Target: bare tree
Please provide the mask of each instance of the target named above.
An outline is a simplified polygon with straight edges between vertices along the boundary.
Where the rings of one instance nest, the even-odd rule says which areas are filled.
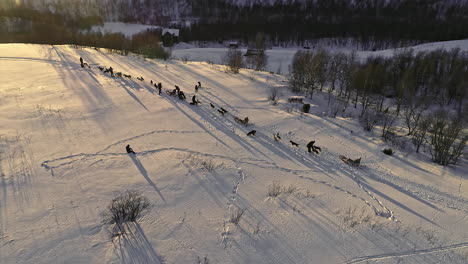
[[[269,91],[269,94],[268,99],[272,101],[274,103],[276,103],[277,97],[279,92],[279,88],[277,87],[271,87]]]
[[[370,109],[369,109],[364,112],[364,114],[360,117],[360,121],[364,129],[365,130],[371,132],[374,128],[379,122],[380,121],[380,117],[374,110]]]
[[[406,135],[411,135],[415,130],[418,126],[418,124],[425,109],[424,107],[420,105],[418,101],[410,99],[408,99],[404,101],[403,106],[403,113],[405,121],[405,123],[408,128],[408,134]]]
[[[416,148],[416,153],[419,153],[420,146],[423,144],[426,139],[426,136],[432,122],[432,120],[428,117],[425,117],[421,118],[412,134],[412,141]]]
[[[346,101],[338,97],[333,96],[329,102],[329,110],[332,117],[335,118],[340,111],[344,112],[345,107],[346,107]]]
[[[389,112],[388,109],[386,110],[380,114],[381,116],[379,119],[381,120],[382,126],[382,138],[386,141],[391,138],[394,134],[393,130],[396,119],[396,116]]]
[[[244,64],[242,52],[239,49],[235,48],[230,48],[225,55],[223,59],[224,64],[226,64],[231,72],[234,73],[239,73],[240,68],[242,68]]]
[[[329,74],[328,71],[328,67],[330,59],[330,56],[326,50],[320,49],[316,52],[316,53],[314,57],[314,66],[315,64],[314,71],[315,71],[314,75],[316,76],[318,85],[320,89],[320,91],[322,91],[324,86],[326,83],[328,79]]]
[[[121,232],[124,232],[123,224],[127,222],[135,222],[142,212],[149,208],[150,204],[148,199],[140,193],[136,191],[128,191],[124,193],[117,196],[113,199],[108,207],[108,212],[104,214],[104,221],[110,224],[115,224],[119,228]]]
[[[456,164],[459,158],[463,152],[468,136],[460,136],[463,129],[462,124],[460,120],[447,120],[447,114],[441,113],[435,117],[432,123],[432,128],[431,143],[433,147],[431,154],[432,156],[432,160],[437,163],[443,165]]]

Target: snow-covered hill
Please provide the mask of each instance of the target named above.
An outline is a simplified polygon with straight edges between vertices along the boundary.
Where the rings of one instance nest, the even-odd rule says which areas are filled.
[[[315,95],[310,114],[300,114],[287,103],[288,90],[281,90],[279,105],[273,106],[267,99],[271,87],[284,87],[284,77],[268,73],[243,70],[237,75],[225,73],[222,66],[200,62],[152,61],[133,56],[122,56],[92,49],[74,49],[64,46],[1,44],[0,49],[0,252],[1,263],[203,263],[205,257],[211,263],[468,263],[468,202],[466,162],[458,166],[442,167],[431,163],[426,156],[397,151],[394,156],[386,156],[380,150],[385,146],[377,136],[364,132],[353,118],[330,118],[323,114],[326,101],[320,94]],[[102,214],[114,196],[126,190],[138,190],[148,197],[153,206],[125,235],[111,238],[108,226],[102,223]],[[197,95],[202,104],[197,107],[164,94],[159,95],[149,81],[162,82],[164,89],[172,90],[176,84],[191,98],[197,80],[203,84]],[[132,79],[113,78],[97,69],[101,65],[132,75]],[[361,167],[353,168],[342,162],[339,155],[362,159]],[[305,146],[310,139],[323,149],[320,155],[307,153]],[[249,117],[251,125],[247,128],[234,121],[233,116]],[[246,209],[238,225],[229,222],[238,209]],[[267,195],[273,186],[281,186],[281,193],[276,197]],[[138,153],[135,157],[124,152],[127,143]],[[81,68],[78,60],[80,56],[93,68]],[[228,110],[224,116],[208,104]],[[272,133],[280,133],[282,141],[273,141]],[[258,131],[254,137],[245,135],[252,128]],[[291,145],[290,140],[301,144],[298,148]],[[135,80],[141,75],[145,81]]]

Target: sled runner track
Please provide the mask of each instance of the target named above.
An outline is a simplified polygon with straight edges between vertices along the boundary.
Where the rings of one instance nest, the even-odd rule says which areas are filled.
[[[391,220],[397,221],[394,216],[393,211],[392,211],[385,206],[377,197],[361,184],[361,181],[353,174],[355,173],[350,173],[352,178],[356,183],[369,197],[376,202],[383,208],[385,212],[380,212],[376,213],[378,216],[382,216]]]
[[[334,185],[331,184],[325,181],[313,179],[313,178],[303,176],[299,176],[299,178],[309,180],[315,183],[324,185],[329,187],[333,189],[347,194],[362,201],[363,202],[372,209],[377,216],[382,216],[386,218],[388,218],[395,221],[399,221],[394,217],[393,212],[390,211],[390,216],[388,216],[389,211],[383,212],[379,210],[367,200],[353,193],[338,186]],[[386,209],[385,206],[384,209]]]
[[[407,257],[419,255],[435,253],[445,251],[459,249],[464,248],[468,248],[468,242],[464,242],[462,243],[446,246],[434,248],[424,249],[418,250],[399,253],[393,253],[385,254],[370,256],[359,257],[345,262],[342,264],[348,264],[361,263],[369,261],[374,261],[387,259],[391,258],[402,257]]]
[[[202,131],[188,131],[168,130],[156,130],[154,131],[153,131],[145,133],[121,140],[118,141],[110,145],[109,145],[100,151],[96,152],[99,153],[103,152],[105,151],[116,145],[122,144],[131,140],[155,134],[170,133],[188,134],[191,133],[205,133]]]
[[[188,131],[168,130],[154,130],[156,131],[152,131],[121,140],[118,141],[93,154],[83,153],[76,154],[55,159],[42,162],[41,165],[47,169],[49,169],[48,163],[57,161],[62,160],[71,159],[77,157],[81,157],[84,159],[88,157],[101,155],[104,156],[117,156],[120,154],[118,153],[109,153],[105,154],[101,153],[109,149],[114,146],[142,137],[148,136],[153,134],[172,133],[179,133],[183,134],[196,133],[203,133],[203,131]],[[63,166],[79,161],[81,160],[76,160],[61,164],[58,166],[53,166],[49,168],[55,168]]]
[[[378,174],[372,174],[366,173],[366,177],[368,177],[374,180],[381,182],[387,182],[408,193],[417,198],[424,203],[429,203],[426,201],[429,201],[440,204],[448,208],[466,213],[468,213],[468,200],[458,195],[455,195],[441,191],[433,187],[411,181],[407,179],[401,178],[394,175],[390,172],[384,172],[385,169],[378,165],[375,165],[381,168],[382,173]],[[429,204],[428,206],[432,207],[437,210],[440,210],[434,206]]]
[[[366,194],[380,206],[384,210],[377,210],[375,206],[370,205],[369,201],[362,198],[361,199],[368,205],[373,209],[377,216],[385,217],[386,218],[397,222],[400,221],[396,219],[392,210],[388,209],[376,196],[365,187],[361,183],[360,179],[354,174],[359,174],[359,170],[350,168],[350,167],[344,164],[341,164],[341,162],[337,162],[337,159],[329,154],[323,153],[329,162],[336,163],[331,167],[335,169],[331,170],[338,175],[341,175],[351,179],[357,184],[359,188],[363,190]]]
[[[185,152],[202,156],[213,158],[217,158],[221,159],[228,160],[241,164],[245,164],[254,166],[266,169],[275,169],[294,174],[303,173],[318,172],[315,170],[304,170],[292,169],[279,166],[275,163],[259,159],[245,158],[237,159],[220,155],[199,152],[188,149],[182,148],[161,148],[157,149],[142,151],[137,153],[137,155],[142,156],[161,152],[170,151],[174,151]],[[58,168],[79,162],[84,161],[88,158],[101,157],[98,161],[93,161],[93,163],[100,162],[104,161],[104,157],[112,157],[127,156],[127,153],[97,153],[81,153],[50,160],[43,161],[40,165],[46,169],[46,170]],[[61,162],[63,163],[53,164],[57,162]]]

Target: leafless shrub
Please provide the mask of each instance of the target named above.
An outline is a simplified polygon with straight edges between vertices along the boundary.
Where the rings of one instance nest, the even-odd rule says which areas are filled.
[[[269,94],[268,99],[271,101],[276,102],[277,97],[279,92],[279,88],[277,87],[271,87],[269,91]]]
[[[423,107],[413,100],[408,99],[404,102],[403,109],[403,114],[408,131],[407,135],[411,135],[417,128],[421,119],[423,113],[425,109]]]
[[[334,96],[330,98],[329,105],[329,110],[330,114],[334,119],[341,110],[343,113],[346,105],[346,101],[340,98]]]
[[[293,193],[297,190],[297,187],[292,185],[291,185],[288,187],[283,189],[285,193],[289,194],[289,195]]]
[[[365,209],[363,208],[359,211],[358,212],[356,208],[348,208],[344,213],[343,220],[344,224],[351,228],[354,228],[362,224],[370,224],[371,219],[372,219],[371,215],[366,213]]]
[[[117,196],[113,199],[108,207],[108,212],[104,214],[104,221],[109,224],[115,224],[123,233],[123,224],[127,222],[135,222],[142,213],[149,208],[150,204],[148,199],[139,192],[135,191],[126,191],[126,192]]]
[[[433,148],[431,153],[433,161],[439,164],[443,165],[456,164],[459,158],[463,153],[464,148],[468,139],[468,136],[462,136],[463,126],[460,120],[447,120],[447,117],[445,113],[439,113],[433,120],[431,127],[432,128],[431,141]]]
[[[188,55],[184,55],[181,59],[183,63],[184,64],[188,64],[186,63],[190,60],[190,56]]]
[[[426,135],[430,126],[432,122],[430,118],[422,118],[418,123],[418,124],[416,128],[412,133],[412,141],[414,145],[416,148],[416,153],[418,153],[421,145],[425,142],[426,138]]]
[[[387,110],[382,113],[381,113],[379,118],[377,119],[381,120],[382,126],[382,138],[386,141],[394,137],[396,135],[393,131],[396,120],[396,116],[391,113]]]
[[[206,257],[200,258],[198,255],[197,259],[197,263],[200,264],[208,264],[210,263],[209,259],[205,256]]]
[[[375,111],[371,110],[366,110],[362,116],[360,117],[360,121],[364,129],[365,130],[371,132],[378,123],[379,121],[379,115],[376,114]]]
[[[231,216],[230,214],[229,222],[232,223],[237,226],[239,223],[246,209],[237,207],[235,209],[231,211]]]
[[[276,197],[281,194],[281,193],[283,189],[282,185],[281,185],[278,183],[274,183],[270,185],[269,184],[268,195],[270,197]]]
[[[215,171],[215,170],[223,167],[225,163],[212,160],[214,159],[202,158],[195,154],[189,153],[180,156],[181,159],[188,162],[192,165],[210,172]]]
[[[223,59],[224,64],[228,66],[228,71],[232,72],[233,73],[239,73],[240,68],[242,68],[244,64],[243,61],[243,57],[242,52],[238,49],[234,49],[232,48],[228,50]]]
[[[253,234],[255,235],[259,233],[261,229],[261,222],[259,222],[261,221],[257,222],[255,226],[253,226],[252,233]]]

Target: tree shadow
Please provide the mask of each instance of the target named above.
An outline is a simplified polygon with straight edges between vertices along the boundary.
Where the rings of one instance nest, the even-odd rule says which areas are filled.
[[[77,61],[77,58],[71,58],[76,55],[67,53],[64,50],[53,47],[48,50],[48,61],[57,61],[61,63],[51,63],[57,73],[61,78],[64,87],[71,89],[74,94],[78,96],[83,104],[87,109],[89,111],[94,111],[107,108],[112,106],[113,102],[98,79],[96,78],[96,74],[90,69],[82,69]],[[95,120],[100,127],[102,131],[107,131],[106,126],[107,126],[105,118],[100,118]],[[56,57],[59,59],[52,59]]]
[[[122,224],[124,225],[125,232],[119,237],[118,242],[119,257],[121,258],[122,263],[129,264],[145,264],[149,263],[156,264],[163,264],[164,262],[161,256],[159,256],[151,243],[148,239],[140,225],[136,222]]]
[[[158,188],[148,175],[148,172],[136,156],[135,154],[129,153],[128,153],[135,165],[137,167],[141,174],[154,189],[159,195],[166,204],[166,200],[165,199]]]

